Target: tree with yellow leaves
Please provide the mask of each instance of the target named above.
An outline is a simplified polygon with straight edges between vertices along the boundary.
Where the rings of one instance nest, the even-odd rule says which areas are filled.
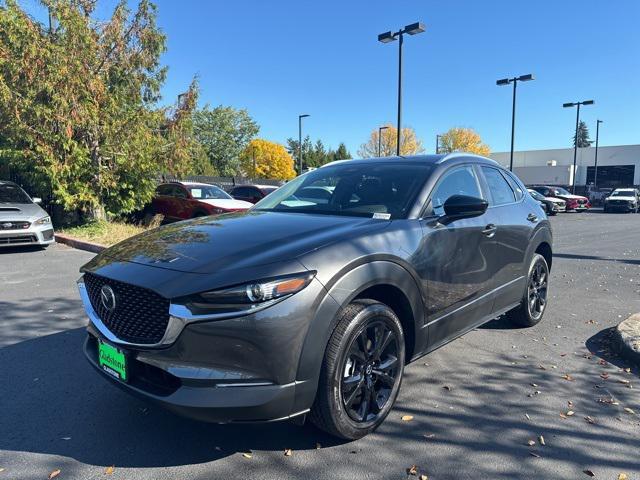
[[[246,175],[253,178],[263,178],[285,180],[289,180],[295,177],[296,175],[293,165],[293,159],[284,146],[277,143],[262,139],[253,139],[240,155],[241,168]]]
[[[490,147],[483,143],[479,134],[472,129],[460,127],[455,127],[450,129],[440,137],[439,153],[463,152],[467,152],[485,156],[490,155]]]
[[[397,129],[388,123],[381,132],[380,145],[380,156],[395,156],[397,148]],[[409,127],[402,128],[401,151],[401,155],[414,155],[424,151],[422,143],[417,137],[415,131]],[[378,139],[379,131],[376,127],[371,133],[369,139],[366,143],[362,144],[358,151],[358,154],[361,158],[378,157]]]

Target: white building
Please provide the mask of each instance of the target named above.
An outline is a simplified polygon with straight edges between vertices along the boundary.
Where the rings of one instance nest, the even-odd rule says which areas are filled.
[[[518,151],[514,152],[514,171],[526,184],[543,184],[568,186],[572,184],[572,179],[574,148],[569,148],[561,149]],[[620,146],[599,146],[598,151],[597,186],[613,188],[640,185],[640,145],[622,145]],[[594,183],[595,173],[594,163],[595,159],[595,147],[578,148],[576,166],[576,186],[590,185]],[[505,167],[509,168],[510,152],[496,152],[489,156]]]

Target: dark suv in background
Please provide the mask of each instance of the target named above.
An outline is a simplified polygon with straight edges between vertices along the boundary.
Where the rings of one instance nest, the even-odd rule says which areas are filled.
[[[463,154],[339,161],[298,177],[269,195],[248,211],[190,220],[154,229],[105,250],[82,268],[79,290],[90,320],[84,349],[89,362],[121,388],[195,419],[217,422],[281,420],[309,414],[315,425],[347,440],[362,437],[373,430],[386,418],[399,392],[404,365],[504,313],[517,326],[533,326],[541,320],[547,304],[549,271],[552,260],[552,233],[544,211],[515,176],[490,159]],[[319,201],[308,193],[316,188],[328,193]]]

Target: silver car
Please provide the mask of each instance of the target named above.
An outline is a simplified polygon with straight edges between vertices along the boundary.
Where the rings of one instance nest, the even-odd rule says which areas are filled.
[[[44,247],[54,242],[54,230],[48,213],[39,206],[40,199],[31,197],[15,183],[6,181],[0,181],[0,247],[10,246],[37,245]]]

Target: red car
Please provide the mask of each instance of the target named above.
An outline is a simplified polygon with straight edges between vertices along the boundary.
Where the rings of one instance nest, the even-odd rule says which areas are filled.
[[[577,212],[588,210],[591,206],[588,198],[581,196],[572,194],[562,187],[546,186],[532,186],[531,188],[546,197],[553,197],[561,199],[566,202],[566,211],[573,210]]]
[[[152,201],[152,208],[154,213],[163,215],[168,220],[181,220],[236,211],[246,210],[253,205],[248,202],[234,199],[222,189],[210,184],[190,182],[172,182],[159,185],[156,190],[156,194]]]

